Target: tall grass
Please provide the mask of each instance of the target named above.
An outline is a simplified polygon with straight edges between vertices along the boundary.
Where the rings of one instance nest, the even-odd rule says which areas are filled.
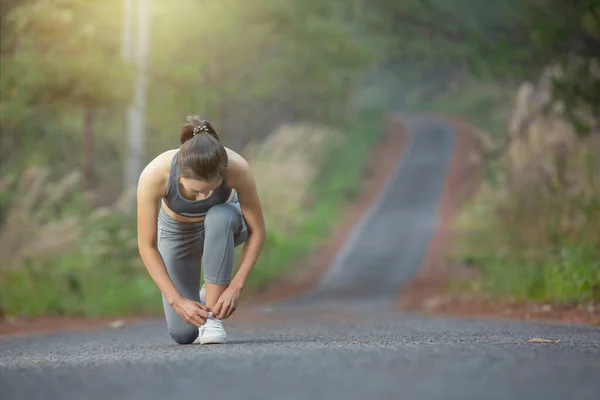
[[[92,316],[111,315],[154,314],[162,311],[160,293],[145,270],[137,252],[135,215],[127,215],[121,211],[129,192],[111,207],[97,209],[90,206],[80,187],[80,174],[74,173],[54,181],[48,169],[36,169],[28,172],[18,180],[2,182],[3,186],[22,189],[10,200],[2,199],[9,207],[0,230],[1,263],[0,268],[0,306],[7,315],[81,315]],[[380,113],[374,112],[360,118],[360,123],[341,135],[324,128],[328,139],[316,146],[325,150],[316,160],[310,150],[303,153],[309,156],[306,160],[294,159],[294,166],[306,169],[299,180],[290,179],[292,185],[301,184],[300,191],[289,193],[291,197],[272,196],[283,182],[281,174],[266,173],[270,170],[286,170],[286,157],[275,157],[275,164],[269,164],[263,169],[257,161],[257,171],[263,170],[257,177],[266,205],[265,213],[268,226],[267,239],[261,256],[249,279],[247,290],[255,290],[270,284],[274,279],[289,270],[294,261],[309,254],[316,244],[327,239],[340,214],[341,206],[358,194],[370,147],[382,137],[379,123]],[[305,146],[305,138],[297,136],[291,145]]]
[[[33,315],[56,314],[87,315],[114,314],[144,311],[150,309],[148,301],[154,293],[152,286],[146,283],[137,252],[135,220],[130,216],[122,212],[124,203],[131,193],[124,193],[112,207],[96,208],[89,205],[88,197],[81,189],[81,173],[74,171],[55,181],[51,177],[50,168],[29,168],[13,186],[16,192],[9,204],[0,232],[0,287],[0,305],[5,313],[12,315]]]
[[[457,224],[461,239],[455,250],[460,257],[475,263],[481,271],[481,279],[473,284],[479,290],[523,300],[531,299],[559,304],[574,304],[600,300],[600,204],[599,147],[596,138],[579,139],[571,136],[570,151],[557,157],[555,152],[540,147],[539,143],[525,139],[526,143],[518,144],[530,150],[520,153],[528,155],[527,162],[517,162],[512,154],[505,160],[502,170],[502,185],[494,188],[487,185],[463,212]]]
[[[311,252],[317,244],[329,240],[333,228],[340,218],[342,206],[359,195],[370,150],[383,136],[383,131],[380,127],[381,114],[376,110],[364,113],[358,120],[344,135],[343,140],[337,140],[329,144],[329,150],[321,161],[319,170],[306,185],[306,199],[311,201],[299,210],[300,217],[291,234],[280,228],[281,224],[267,222],[268,236],[259,263],[248,279],[248,288],[253,289],[260,289],[270,284],[273,279],[290,270],[295,261]],[[268,208],[265,213],[270,214]]]

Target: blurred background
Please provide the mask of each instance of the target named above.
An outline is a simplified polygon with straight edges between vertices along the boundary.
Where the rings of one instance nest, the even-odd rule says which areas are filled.
[[[329,236],[343,206],[361,192],[370,149],[384,138],[383,118],[390,113],[438,112],[463,117],[478,128],[473,132],[484,148],[485,178],[476,196],[463,209],[455,227],[459,233],[451,257],[476,266],[480,275],[459,290],[488,292],[495,296],[581,305],[600,300],[600,178],[597,170],[600,153],[600,65],[600,1],[547,0],[404,0],[1,0],[0,199],[0,308],[4,315],[128,315],[161,313],[160,294],[143,267],[136,247],[135,184],[142,168],[159,153],[178,146],[179,130],[187,115],[199,113],[213,123],[226,145],[248,158],[254,168],[267,221],[268,239],[246,290],[249,294],[266,288]]]

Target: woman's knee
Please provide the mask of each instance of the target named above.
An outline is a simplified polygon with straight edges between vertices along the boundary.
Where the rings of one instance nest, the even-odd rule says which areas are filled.
[[[235,216],[237,212],[235,208],[230,204],[226,203],[211,207],[208,211],[205,217],[204,224],[206,231],[216,231],[220,232],[230,230],[232,221]]]
[[[192,326],[186,327],[185,328],[169,329],[169,332],[173,340],[177,343],[183,345],[188,344],[192,344],[197,338],[199,334],[199,331],[197,327]]]

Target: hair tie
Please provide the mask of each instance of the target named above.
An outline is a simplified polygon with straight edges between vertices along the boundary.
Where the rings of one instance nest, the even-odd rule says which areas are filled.
[[[198,126],[194,127],[193,132],[193,136],[200,132],[205,132],[209,133],[209,131],[208,127],[204,125],[205,126]]]

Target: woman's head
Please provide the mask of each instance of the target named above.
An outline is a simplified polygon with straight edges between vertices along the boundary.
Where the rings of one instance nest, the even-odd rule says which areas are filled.
[[[180,137],[181,148],[178,154],[177,164],[182,185],[189,191],[202,193],[206,194],[220,185],[224,179],[228,162],[227,152],[221,143],[217,134],[208,121],[202,119],[198,116],[191,116],[187,118],[187,123],[181,128]]]

